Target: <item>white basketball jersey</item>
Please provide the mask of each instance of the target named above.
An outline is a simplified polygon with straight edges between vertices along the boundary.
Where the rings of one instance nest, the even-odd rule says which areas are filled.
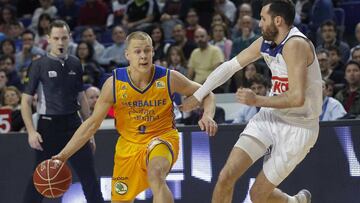
[[[313,121],[318,121],[320,115],[322,110],[322,80],[318,61],[315,52],[313,45],[312,47],[314,54],[314,60],[310,66],[308,66],[306,87],[305,94],[305,102],[303,106],[294,108],[279,109],[271,108],[265,108],[272,111],[281,117],[286,121],[296,124],[305,125],[315,125]],[[264,40],[261,46],[261,53],[272,73],[272,87],[270,91],[270,96],[275,96],[283,93],[288,90],[288,69],[282,54],[283,48],[286,42],[292,37],[301,37],[308,40],[306,36],[295,27],[293,27],[285,39],[279,45],[274,47],[271,42]]]

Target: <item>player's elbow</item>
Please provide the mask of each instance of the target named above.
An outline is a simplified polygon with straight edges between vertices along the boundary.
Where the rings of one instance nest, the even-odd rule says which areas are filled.
[[[208,96],[210,100],[215,102],[215,94],[212,92],[211,91],[208,95]]]
[[[305,101],[305,96],[302,94],[295,94],[294,96],[290,98],[291,103],[291,107],[300,107],[304,105]]]
[[[89,133],[88,134],[92,136],[93,135],[96,133],[99,128],[101,124],[101,122],[99,122],[94,119],[92,118],[94,117],[89,117],[89,119],[84,122],[88,122],[87,129]]]

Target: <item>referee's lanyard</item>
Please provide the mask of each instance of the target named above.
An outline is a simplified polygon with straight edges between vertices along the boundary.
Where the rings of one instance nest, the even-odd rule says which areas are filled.
[[[322,121],[326,110],[327,108],[328,103],[329,99],[330,98],[326,96],[324,100],[324,102],[322,106],[322,112],[320,116],[320,121]]]

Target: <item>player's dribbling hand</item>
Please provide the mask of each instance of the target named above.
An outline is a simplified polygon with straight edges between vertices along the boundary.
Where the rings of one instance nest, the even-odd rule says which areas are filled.
[[[179,107],[180,111],[187,112],[189,112],[199,107],[201,103],[193,96],[189,96],[191,97],[186,98],[180,106],[179,104]]]
[[[34,131],[35,132],[28,132],[28,142],[31,148],[38,150],[43,151],[43,149],[40,143],[44,142],[43,141],[41,136],[38,132]]]
[[[253,106],[255,106],[256,102],[256,95],[251,89],[245,88],[239,88],[236,93],[236,98],[238,102],[248,105]]]
[[[214,136],[216,133],[218,128],[217,124],[212,118],[205,114],[203,114],[202,118],[198,121],[199,127],[200,125],[201,130],[205,130],[209,136]]]
[[[51,157],[52,160],[59,160],[63,162],[67,161],[66,160],[65,156],[61,154],[61,151],[60,153]]]

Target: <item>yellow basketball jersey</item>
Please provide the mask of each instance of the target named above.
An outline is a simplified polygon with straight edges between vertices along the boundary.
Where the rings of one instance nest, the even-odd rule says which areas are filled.
[[[131,81],[127,68],[118,68],[113,71],[114,81],[114,103],[115,125],[118,132],[123,138],[136,143],[144,143],[155,137],[171,131],[176,131],[174,119],[172,96],[170,90],[170,70],[159,66],[154,66],[154,69],[152,79],[148,86],[143,90],[136,87]]]

